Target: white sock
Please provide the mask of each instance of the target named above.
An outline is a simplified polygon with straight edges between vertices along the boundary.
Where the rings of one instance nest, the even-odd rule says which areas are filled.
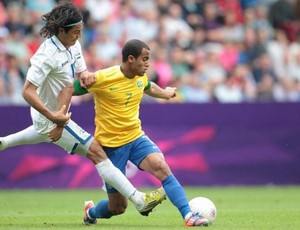
[[[186,214],[185,218],[184,216],[185,221],[186,221],[191,217],[193,213],[192,212],[188,212],[190,213]]]
[[[130,198],[128,199],[134,203],[137,210],[139,211],[143,209],[145,205],[145,193],[141,192],[137,190],[132,194],[132,196],[128,197]]]
[[[126,177],[119,169],[115,167],[109,159],[107,159],[95,165],[95,166],[99,174],[102,178],[104,181],[117,190],[124,196],[127,198],[131,197],[134,193],[135,193],[136,189],[129,181]]]
[[[3,150],[7,148],[21,145],[30,144],[34,144],[39,143],[46,142],[42,135],[38,134],[34,128],[33,126],[30,126],[25,129],[13,134],[1,138],[2,143],[1,146],[1,150]]]

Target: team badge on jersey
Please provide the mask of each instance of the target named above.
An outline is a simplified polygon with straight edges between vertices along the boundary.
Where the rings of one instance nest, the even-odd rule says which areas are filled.
[[[139,80],[138,82],[137,80],[137,84],[138,88],[142,88],[143,86],[143,81]]]

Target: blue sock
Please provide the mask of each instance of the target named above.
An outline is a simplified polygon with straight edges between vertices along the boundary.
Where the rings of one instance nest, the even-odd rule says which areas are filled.
[[[177,207],[177,208],[180,212],[183,218],[184,220],[184,218],[191,210],[189,206],[187,197],[183,188],[175,177],[174,175],[170,175],[162,181],[162,184],[165,191],[169,199],[173,204],[173,205]]]
[[[91,218],[105,218],[107,219],[113,216],[111,212],[109,211],[108,206],[108,200],[106,199],[101,201],[98,204],[92,208],[89,209],[89,214]]]

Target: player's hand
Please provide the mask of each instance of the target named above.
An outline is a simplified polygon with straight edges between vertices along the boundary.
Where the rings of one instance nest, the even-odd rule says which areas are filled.
[[[90,87],[96,80],[96,76],[95,73],[87,72],[88,71],[81,73],[79,80],[80,78],[80,83],[81,87],[86,88]]]
[[[56,126],[48,132],[48,137],[50,138],[51,142],[55,142],[59,140],[61,138],[64,127]]]
[[[167,98],[166,97],[167,100],[172,98],[176,97],[176,92],[177,88],[175,87],[166,87],[165,90],[165,94]]]
[[[70,112],[66,114],[65,113],[66,106],[64,104],[61,109],[58,111],[52,113],[52,117],[51,121],[57,125],[58,126],[63,127],[68,123],[70,118],[72,114],[71,112]]]

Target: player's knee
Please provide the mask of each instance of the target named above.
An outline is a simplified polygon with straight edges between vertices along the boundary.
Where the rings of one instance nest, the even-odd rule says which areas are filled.
[[[88,152],[86,157],[91,160],[94,164],[97,164],[108,158],[101,145],[95,140],[94,140],[91,145]]]
[[[171,173],[171,171],[167,163],[163,160],[156,162],[154,168],[154,172],[155,176],[159,179],[163,179],[164,178]]]
[[[120,215],[124,213],[125,213],[127,206],[128,205],[117,205],[119,206],[110,207],[110,212],[114,215]]]

